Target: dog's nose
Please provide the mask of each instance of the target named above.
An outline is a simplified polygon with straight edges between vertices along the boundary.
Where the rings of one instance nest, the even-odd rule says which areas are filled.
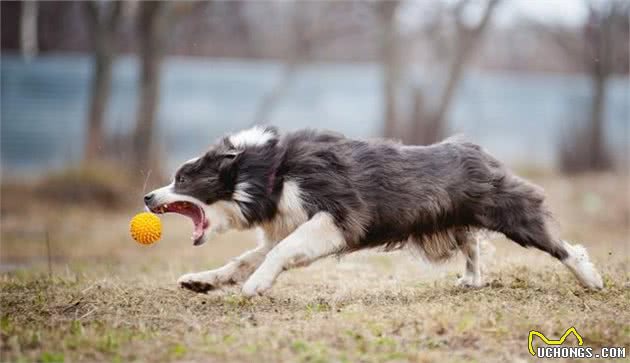
[[[149,193],[144,196],[144,200],[145,204],[149,204],[153,199],[154,197],[154,193]]]

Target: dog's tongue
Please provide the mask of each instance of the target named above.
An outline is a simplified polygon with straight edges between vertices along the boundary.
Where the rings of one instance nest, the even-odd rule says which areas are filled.
[[[161,206],[156,209],[156,212],[161,213],[177,213],[188,217],[193,221],[194,227],[193,233],[191,238],[195,246],[205,243],[204,235],[205,231],[209,224],[203,212],[200,208],[189,202],[182,201],[180,202],[175,202]]]
[[[204,243],[205,241],[204,235],[205,231],[205,229],[209,225],[209,221],[204,221],[201,223],[197,223],[197,221],[193,219],[194,223],[194,229],[192,237],[193,243],[194,246],[198,246]]]

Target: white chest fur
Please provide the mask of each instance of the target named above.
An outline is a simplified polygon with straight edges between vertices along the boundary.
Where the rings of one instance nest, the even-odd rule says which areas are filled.
[[[283,185],[282,194],[279,201],[277,214],[272,220],[260,225],[268,241],[278,242],[283,239],[308,220],[308,216],[303,206],[300,189],[298,183],[291,180],[286,180]]]

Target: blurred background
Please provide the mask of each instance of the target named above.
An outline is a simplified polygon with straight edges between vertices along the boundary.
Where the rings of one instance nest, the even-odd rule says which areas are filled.
[[[458,133],[482,145],[513,168],[545,186],[557,202],[555,211],[568,221],[570,234],[591,239],[609,233],[613,242],[628,242],[628,154],[630,109],[629,56],[630,2],[623,0],[449,0],[349,1],[195,1],[159,2],[83,1],[1,2],[1,64],[2,264],[7,269],[41,260],[66,261],[77,253],[75,239],[99,238],[108,254],[115,240],[132,247],[126,234],[128,217],[142,208],[141,193],[166,181],[179,163],[199,154],[223,134],[257,124],[273,124],[286,131],[307,127],[336,130],[352,137],[393,137],[409,144],[428,144]],[[102,236],[85,236],[93,223],[100,223]],[[188,224],[172,236],[188,238]],[[58,241],[46,252],[41,241]],[[98,254],[92,248],[85,255]]]

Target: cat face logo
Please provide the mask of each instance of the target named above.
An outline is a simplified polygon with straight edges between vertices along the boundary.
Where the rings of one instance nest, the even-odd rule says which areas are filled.
[[[578,346],[583,346],[583,340],[580,334],[576,331],[575,327],[570,327],[572,328],[567,329],[560,339],[556,340],[552,340],[548,339],[545,335],[537,331],[533,330],[529,332],[528,341],[529,352],[532,356],[536,356],[536,353],[534,349],[532,344],[534,336],[538,336],[545,344],[550,345],[562,345],[566,339],[571,333],[574,334],[578,342]]]

